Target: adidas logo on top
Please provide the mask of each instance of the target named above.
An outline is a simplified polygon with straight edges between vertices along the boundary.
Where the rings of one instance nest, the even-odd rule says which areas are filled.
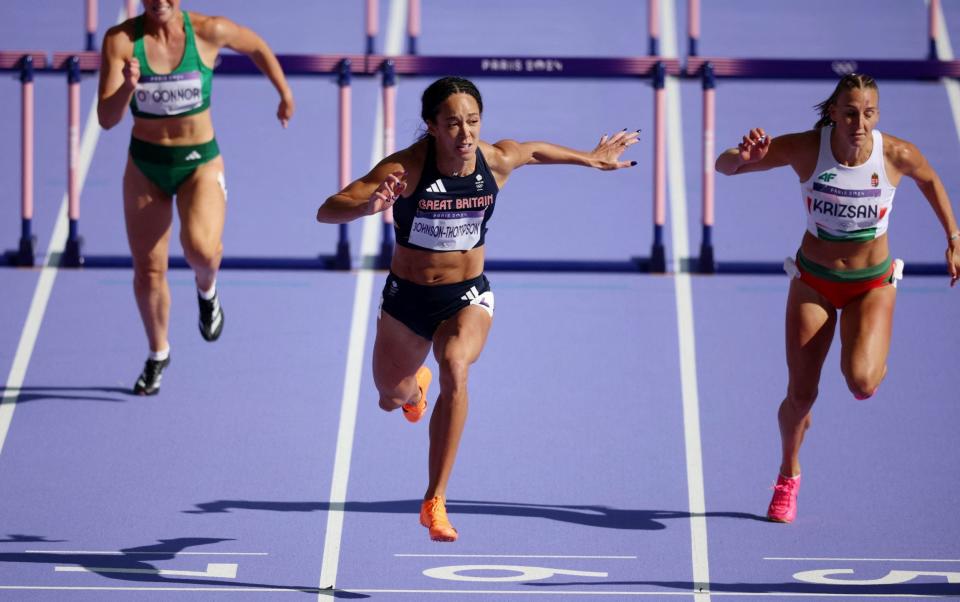
[[[198,160],[202,158],[201,154],[196,150],[194,150],[185,157],[186,162],[187,161]]]
[[[427,188],[428,191],[438,193],[445,193],[447,192],[444,186],[443,187],[442,179],[438,179],[432,184]]]

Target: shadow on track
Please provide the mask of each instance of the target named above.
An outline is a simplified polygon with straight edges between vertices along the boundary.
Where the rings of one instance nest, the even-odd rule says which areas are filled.
[[[553,505],[467,500],[447,500],[447,508],[452,515],[461,514],[507,516],[538,518],[601,528],[639,530],[660,530],[668,528],[663,521],[689,519],[695,515],[685,511],[630,509],[620,509],[597,505]],[[314,512],[331,510],[331,504],[327,502],[281,502],[234,500],[222,500],[197,504],[196,509],[183,511],[192,514],[227,513],[236,510],[252,510],[282,512]],[[418,514],[422,500],[395,500],[371,502],[346,502],[340,509],[346,512],[362,512],[392,514]],[[701,516],[712,518],[727,518],[768,522],[765,517],[749,513],[735,512],[707,512]]]
[[[185,537],[172,539],[161,539],[155,544],[121,549],[115,554],[44,552],[0,552],[0,563],[62,565],[77,565],[101,577],[129,582],[162,584],[167,586],[182,585],[260,589],[279,589],[314,595],[322,594],[335,598],[366,598],[370,596],[345,591],[321,590],[314,586],[298,586],[239,582],[229,579],[178,578],[157,574],[158,569],[151,563],[175,559],[178,553],[188,548],[233,540],[226,538],[206,538]],[[44,542],[64,540],[50,540],[37,536],[14,536],[8,542]],[[132,573],[131,570],[144,572]]]

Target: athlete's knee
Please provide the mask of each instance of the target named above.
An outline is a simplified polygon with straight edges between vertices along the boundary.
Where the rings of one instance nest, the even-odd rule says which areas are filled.
[[[863,400],[871,398],[877,391],[880,387],[880,378],[863,377],[859,378],[847,378],[847,387],[855,398]]]
[[[223,250],[223,246],[221,240],[211,241],[206,241],[193,238],[194,239],[184,239],[183,244],[186,257],[192,267],[215,268],[218,266]]]
[[[466,390],[470,363],[463,358],[456,356],[448,356],[439,359],[440,382],[442,390],[451,394],[464,390]]]
[[[863,400],[872,397],[876,392],[885,375],[886,371],[885,367],[880,368],[866,369],[853,369],[850,374],[845,374],[846,382],[849,389],[856,399]]]
[[[151,290],[161,287],[166,278],[167,270],[166,262],[152,261],[147,261],[143,262],[135,262],[134,276],[133,279],[135,289],[140,290]]]
[[[796,413],[801,415],[808,414],[811,410],[818,396],[818,387],[811,388],[807,387],[788,387],[788,391],[784,403],[792,410]]]

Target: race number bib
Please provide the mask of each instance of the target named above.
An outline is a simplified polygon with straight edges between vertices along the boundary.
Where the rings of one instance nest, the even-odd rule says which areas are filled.
[[[441,251],[470,250],[479,242],[484,215],[484,211],[465,211],[463,212],[434,212],[423,214],[419,213],[414,219],[409,237],[410,242],[420,247],[432,250]]]
[[[138,82],[135,97],[139,111],[154,115],[172,116],[184,113],[199,107],[203,104],[202,88],[202,77],[199,71],[192,72],[145,76]]]

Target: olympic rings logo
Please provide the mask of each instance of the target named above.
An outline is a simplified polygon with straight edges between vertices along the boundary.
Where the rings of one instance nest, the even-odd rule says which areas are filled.
[[[850,60],[845,61],[841,60],[836,60],[831,63],[831,68],[837,75],[844,76],[856,72],[858,65],[856,61]]]

